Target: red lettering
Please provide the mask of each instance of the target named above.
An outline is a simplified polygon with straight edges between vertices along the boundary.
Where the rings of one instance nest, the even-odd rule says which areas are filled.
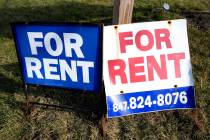
[[[126,46],[129,45],[133,45],[133,39],[127,40],[129,39],[125,39],[125,38],[134,36],[133,35],[133,33],[131,32],[122,32],[120,33],[119,34],[120,49],[121,53],[126,53]]]
[[[172,48],[171,43],[169,37],[170,37],[170,33],[168,29],[155,29],[155,31],[156,45],[157,49],[162,49],[162,47],[161,43],[164,42],[165,42],[167,48]]]
[[[181,77],[180,66],[180,60],[185,58],[185,53],[176,53],[172,54],[168,54],[167,58],[168,56],[168,60],[173,60],[174,61],[175,75],[176,78],[180,78]]]
[[[108,61],[109,75],[110,79],[112,83],[112,84],[116,84],[116,76],[120,76],[121,82],[121,83],[125,84],[123,83],[127,83],[127,79],[126,75],[125,70],[126,65],[124,61],[120,59],[115,59],[117,60],[110,60]]]
[[[148,75],[149,81],[153,81],[154,79],[154,70],[155,70],[161,80],[166,79],[167,79],[167,71],[166,62],[165,55],[160,55],[161,66],[160,67],[156,60],[154,56],[147,56],[147,61],[148,71]]]
[[[140,31],[136,34],[135,41],[137,48],[143,51],[147,51],[151,49],[152,48],[154,44],[154,40],[153,36],[151,32],[147,30],[142,30]],[[148,44],[144,46],[145,45],[142,45],[141,41],[141,37],[144,35],[147,36],[148,40]]]
[[[138,57],[134,58],[129,58],[129,66],[130,78],[130,82],[133,83],[138,82],[142,82],[146,80],[145,75],[139,75],[139,73],[144,72],[144,65],[139,66],[139,63],[140,64],[144,63],[144,58],[142,57]],[[136,66],[137,64],[138,66]]]

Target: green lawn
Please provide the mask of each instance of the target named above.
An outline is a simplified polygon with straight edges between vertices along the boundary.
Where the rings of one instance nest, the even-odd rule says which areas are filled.
[[[100,23],[111,24],[112,20],[112,0],[0,0],[0,139],[4,140],[29,139],[94,139],[102,139],[99,132],[98,123],[98,117],[100,113],[95,113],[90,111],[86,112],[77,111],[76,109],[72,110],[58,110],[46,108],[33,107],[30,112],[26,112],[25,102],[25,98],[22,86],[21,75],[19,67],[14,44],[9,23],[16,21],[43,21],[80,22]],[[108,120],[107,136],[103,139],[138,139],[149,140],[158,139],[162,140],[195,139],[201,140],[206,139],[210,139],[210,63],[210,31],[209,27],[210,15],[201,16],[194,14],[188,15],[183,12],[191,12],[208,11],[210,7],[210,0],[135,0],[133,18],[133,22],[151,21],[181,18],[188,17],[188,32],[195,85],[197,108],[193,110],[168,111],[136,115]],[[92,107],[97,109],[100,101],[98,95],[90,93],[55,89],[51,88],[35,87],[29,87],[31,100],[42,103],[58,104],[67,105],[74,107],[75,105]],[[165,12],[161,9],[163,2],[168,2],[171,7],[171,12]],[[77,106],[74,108],[82,108]]]

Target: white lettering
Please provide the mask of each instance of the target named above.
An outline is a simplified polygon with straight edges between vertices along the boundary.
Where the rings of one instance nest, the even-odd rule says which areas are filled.
[[[40,61],[38,60],[40,59],[29,57],[25,57],[26,69],[28,77],[33,78],[33,72],[36,74],[37,78],[42,79],[43,79],[43,77],[40,71],[40,70],[42,66]],[[33,66],[31,65],[34,64]]]
[[[37,47],[43,47],[43,43],[40,41],[35,41],[35,38],[40,39],[44,38],[43,37],[43,34],[40,32],[27,32],[30,45],[32,55],[37,55]]]
[[[57,67],[55,66],[49,66],[52,64],[57,65],[58,64],[58,60],[56,59],[48,59],[44,58],[43,61],[44,68],[45,74],[45,78],[48,79],[56,80],[60,80],[60,76],[55,74],[52,74],[52,72],[58,72]]]
[[[61,55],[61,54],[63,50],[63,44],[61,38],[56,33],[50,32],[51,33],[47,33],[44,38],[44,42],[46,49],[49,54],[53,56],[57,56]],[[55,47],[56,45],[56,49],[54,50],[53,51],[51,44],[51,39],[54,39],[56,44]]]
[[[90,67],[94,67],[94,63],[89,61],[77,61],[77,66],[78,66],[82,67],[83,79],[84,84],[85,83],[89,83],[90,82],[89,79],[89,69]]]
[[[77,70],[76,61],[73,61],[72,59],[71,64],[71,69],[68,64],[65,60],[59,60],[60,68],[61,76],[61,80],[67,81],[66,80],[66,73],[67,73],[69,77],[70,77],[73,82],[78,82],[77,75]]]
[[[66,33],[62,34],[64,35],[64,41],[66,56],[68,57],[72,57],[72,51],[73,49],[76,54],[78,58],[84,58],[84,56],[81,50],[81,46],[83,45],[83,41],[82,37],[78,34],[74,33]],[[75,40],[75,41],[73,44],[71,40]]]

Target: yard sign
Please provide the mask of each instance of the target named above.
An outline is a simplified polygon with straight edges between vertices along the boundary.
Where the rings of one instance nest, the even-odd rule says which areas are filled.
[[[101,47],[100,43],[101,33],[100,26],[98,25],[65,24],[47,24],[35,23],[29,24],[17,23],[13,25],[13,31],[16,43],[19,60],[21,64],[23,77],[25,84],[34,84],[50,86],[68,88],[81,89],[86,90],[95,91],[99,90],[101,82],[101,71],[100,66],[101,62]]]
[[[103,74],[105,86],[108,114],[109,118],[134,114],[164,110],[178,109],[191,108],[195,108],[194,90],[194,86],[191,67],[188,42],[186,20],[181,18],[180,20],[164,21],[140,23],[120,25],[110,26],[105,26],[103,34]]]

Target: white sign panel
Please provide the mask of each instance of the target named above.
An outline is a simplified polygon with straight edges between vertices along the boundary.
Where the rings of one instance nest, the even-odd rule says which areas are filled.
[[[187,32],[186,19],[181,19],[179,20],[163,21],[129,24],[121,25],[105,26],[103,36],[103,74],[105,85],[106,96],[108,112],[108,118],[115,117],[146,112],[152,112],[161,110],[165,110],[181,108],[195,108],[194,91],[194,86],[191,67]]]

